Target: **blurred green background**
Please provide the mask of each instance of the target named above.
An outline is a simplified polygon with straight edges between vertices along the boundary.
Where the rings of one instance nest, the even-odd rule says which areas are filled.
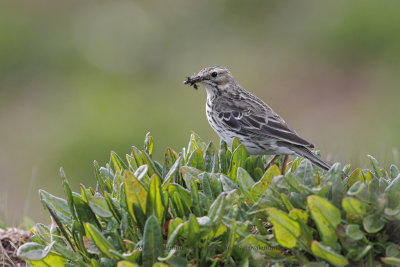
[[[204,139],[219,142],[217,136],[209,126],[205,116],[205,92],[202,87],[197,92],[181,83],[187,75],[191,75],[208,66],[221,65],[229,68],[241,85],[262,98],[301,135],[314,143],[327,159],[344,163],[351,162],[353,167],[367,167],[366,154],[372,154],[385,166],[399,163],[397,149],[400,145],[399,99],[400,93],[400,1],[249,1],[187,1],[181,0],[159,1],[0,1],[0,215],[0,219],[11,225],[21,224],[24,214],[37,221],[49,220],[39,201],[37,191],[39,187],[59,196],[63,194],[58,172],[62,165],[74,189],[78,190],[79,184],[94,185],[92,161],[96,159],[104,166],[112,149],[122,156],[129,151],[131,145],[142,146],[145,134],[150,131],[155,140],[155,157],[161,159],[164,148],[171,145],[176,151],[186,145],[192,129]]]

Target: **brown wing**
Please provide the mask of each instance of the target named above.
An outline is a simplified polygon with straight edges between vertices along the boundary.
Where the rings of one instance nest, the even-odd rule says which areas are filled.
[[[310,148],[315,147],[311,143],[302,138],[293,130],[288,126],[286,122],[261,100],[253,96],[249,101],[232,99],[219,99],[216,103],[215,110],[221,123],[233,131],[245,133],[259,137],[273,138],[279,141],[304,146]]]

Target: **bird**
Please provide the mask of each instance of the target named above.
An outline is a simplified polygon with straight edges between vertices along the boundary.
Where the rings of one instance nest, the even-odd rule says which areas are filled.
[[[324,170],[329,170],[332,164],[313,153],[314,145],[301,137],[275,112],[261,99],[245,89],[237,83],[232,74],[227,68],[219,66],[203,68],[198,74],[186,78],[184,83],[198,89],[197,84],[202,84],[205,88],[207,94],[206,107],[206,113],[208,121],[213,129],[219,136],[224,141],[231,146],[235,137],[242,143],[250,155],[276,155],[267,165],[266,170],[274,161],[280,155],[285,155],[281,173],[285,174],[287,160],[289,155],[293,155],[308,159],[311,163]]]

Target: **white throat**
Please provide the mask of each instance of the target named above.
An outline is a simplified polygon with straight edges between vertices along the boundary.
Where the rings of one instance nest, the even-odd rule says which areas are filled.
[[[205,88],[207,93],[207,97],[209,97],[215,94],[216,88],[215,88],[211,85],[207,83],[203,83],[203,85]]]

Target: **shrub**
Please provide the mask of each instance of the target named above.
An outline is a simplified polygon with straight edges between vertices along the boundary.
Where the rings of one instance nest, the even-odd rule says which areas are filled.
[[[249,266],[263,266],[275,263],[294,264],[342,265],[355,264],[373,266],[377,264],[400,264],[400,177],[398,168],[392,164],[389,173],[382,169],[374,158],[369,155],[372,170],[356,169],[349,175],[350,165],[342,168],[338,162],[326,173],[311,165],[310,161],[297,158],[289,165],[285,176],[280,175],[281,160],[264,172],[264,167],[270,158],[266,156],[250,156],[236,138],[231,149],[222,141],[218,150],[212,143],[206,144],[193,132],[188,147],[178,153],[170,148],[166,148],[164,160],[160,163],[152,158],[153,138],[147,134],[143,151],[132,146],[132,153],[123,160],[112,151],[110,162],[104,168],[93,162],[97,181],[96,189],[81,185],[81,192],[72,192],[62,169],[60,173],[65,193],[65,200],[42,190],[39,192],[41,201],[50,214],[53,222],[50,226],[37,223],[32,240],[19,248],[18,255],[34,266],[55,266],[64,264],[68,266],[185,266],[189,265],[206,266],[236,265]]]

